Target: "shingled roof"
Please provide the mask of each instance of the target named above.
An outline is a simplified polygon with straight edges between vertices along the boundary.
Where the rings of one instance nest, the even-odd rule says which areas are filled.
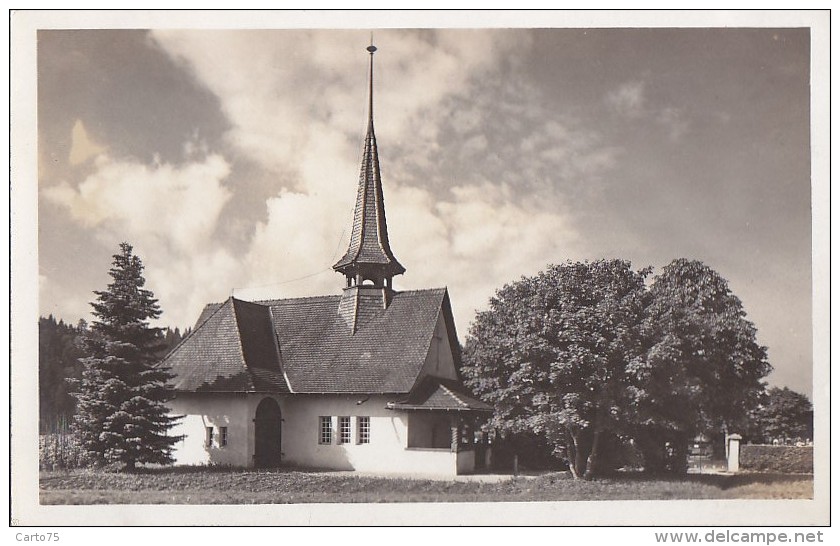
[[[251,303],[231,298],[225,304],[208,304],[192,333],[167,356],[163,364],[172,368],[176,390],[191,392],[264,392],[327,393],[408,393],[417,380],[429,350],[439,315],[452,324],[450,305],[446,289],[436,289],[396,292],[387,308],[365,321],[354,333],[338,314],[340,295],[272,300]]]
[[[192,332],[164,358],[161,364],[169,368],[174,377],[173,384],[176,390],[190,392],[271,392],[286,393],[290,392],[281,370],[269,309],[263,306],[231,298],[222,304],[211,304],[206,307]]]
[[[420,382],[404,400],[386,405],[389,409],[408,410],[436,410],[482,412],[492,412],[494,408],[466,393],[464,388],[459,382],[430,376],[426,376]]]

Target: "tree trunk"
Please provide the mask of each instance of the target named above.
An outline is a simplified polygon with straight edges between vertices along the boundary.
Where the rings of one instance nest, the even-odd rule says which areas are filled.
[[[600,445],[601,431],[596,430],[593,436],[592,447],[588,457],[584,477],[586,479],[591,479],[597,476],[599,471],[600,453]]]
[[[585,477],[589,452],[582,444],[581,434],[578,434],[575,439],[576,443],[575,472],[574,474],[576,478]]]
[[[577,468],[575,463],[577,459],[577,451],[576,444],[573,432],[567,427],[565,428],[567,457],[569,469],[575,479],[581,477],[576,473]]]
[[[573,430],[567,429],[567,447],[569,458],[569,467],[573,477],[577,479],[585,477],[592,447],[592,443],[589,438],[589,433],[588,429],[579,430]]]

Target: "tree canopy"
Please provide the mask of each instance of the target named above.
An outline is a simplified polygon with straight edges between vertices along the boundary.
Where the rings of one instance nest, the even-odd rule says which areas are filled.
[[[645,468],[658,471],[667,465],[666,442],[677,447],[676,457],[683,454],[689,437],[701,432],[740,426],[748,411],[756,406],[764,387],[761,379],[770,371],[765,349],[755,342],[755,327],[746,319],[740,300],[732,294],[723,278],[699,261],[675,260],[646,287],[650,269],[633,271],[629,262],[616,260],[555,265],[538,274],[502,287],[490,301],[489,309],[476,315],[465,344],[463,372],[469,386],[496,410],[487,427],[505,434],[529,431],[546,436],[577,477],[597,475],[611,438],[633,439],[645,457]]]
[[[81,378],[82,365],[79,360],[84,355],[76,340],[87,327],[83,320],[77,326],[69,325],[51,315],[39,318],[39,429],[43,432],[62,430],[75,412],[75,401],[71,395],[68,380]]]
[[[551,267],[537,275],[504,286],[490,302],[490,310],[477,314],[465,346],[463,371],[469,387],[497,409],[490,426],[498,430],[514,432],[528,430],[545,435],[568,460],[573,473],[578,476],[591,475],[597,472],[601,442],[605,433],[622,433],[626,427],[629,397],[627,367],[638,365],[644,354],[639,335],[645,300],[644,281],[647,271],[634,272],[627,261],[614,260],[589,263],[570,263]]]
[[[150,326],[149,321],[160,317],[161,311],[152,292],[144,288],[143,265],[129,244],[122,242],[109,273],[112,279],[105,291],[96,291],[97,300],[92,303],[94,319],[83,340],[87,357],[83,359],[84,370],[76,388],[77,410],[74,425],[80,443],[93,464],[118,466],[131,470],[139,463],[172,463],[171,448],[180,438],[167,435],[177,419],[170,416],[165,404],[174,395],[167,382],[171,377],[166,369],[154,367],[162,346],[160,329]]]
[[[813,431],[813,410],[809,399],[804,395],[787,388],[772,387],[768,390],[766,396],[759,407],[754,411],[753,416],[755,423],[755,439],[767,443],[771,443],[775,441],[784,442],[797,439],[812,439]]]
[[[663,465],[661,445],[668,440],[682,450],[689,439],[699,434],[714,434],[723,431],[745,431],[748,426],[748,415],[760,402],[765,386],[762,380],[772,369],[767,360],[766,349],[756,342],[756,328],[747,318],[741,302],[729,289],[727,281],[715,271],[699,261],[677,259],[667,265],[655,279],[649,290],[650,296],[644,323],[647,351],[643,366],[634,371],[637,388],[635,402],[639,429],[635,437],[644,453],[647,464],[656,469]]]

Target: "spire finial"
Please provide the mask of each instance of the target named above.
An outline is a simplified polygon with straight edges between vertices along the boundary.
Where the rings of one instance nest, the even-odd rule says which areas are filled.
[[[373,127],[373,57],[374,53],[377,49],[373,44],[372,32],[371,35],[371,44],[366,48],[370,55],[370,63],[369,86],[369,118],[368,131],[372,133]]]

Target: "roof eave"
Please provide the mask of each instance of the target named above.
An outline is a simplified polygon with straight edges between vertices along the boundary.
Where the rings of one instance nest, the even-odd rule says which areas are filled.
[[[451,412],[480,413],[492,413],[494,409],[476,408],[434,407],[414,405],[390,404],[386,404],[385,408],[389,410],[408,411],[428,411]]]

